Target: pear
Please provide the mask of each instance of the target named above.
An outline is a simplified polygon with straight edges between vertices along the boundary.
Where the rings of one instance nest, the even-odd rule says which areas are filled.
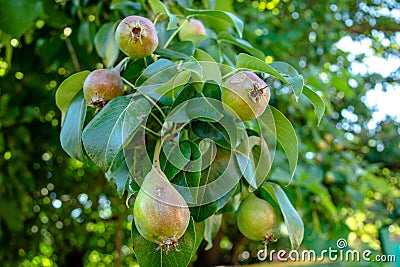
[[[154,24],[148,19],[140,16],[128,16],[121,21],[117,27],[115,34],[115,39],[120,50],[130,57],[133,58],[142,58],[146,57],[150,55],[155,51],[157,47],[159,42],[156,29]]]
[[[117,71],[109,69],[98,69],[91,72],[86,78],[84,82],[83,87],[84,96],[89,106],[101,109],[107,102],[116,97],[124,95],[124,85],[119,73]]]
[[[254,73],[249,71],[241,71],[230,77],[224,84],[222,88],[222,102],[231,108],[226,110],[230,115],[243,121],[248,121],[257,118],[263,114],[269,102],[270,96],[270,90],[268,85]]]
[[[188,226],[190,218],[190,211],[184,199],[168,180],[165,174],[157,167],[153,167],[151,171],[147,174],[135,201],[133,214],[136,227],[138,231],[143,237],[149,241],[159,244],[158,249],[164,248],[167,254],[172,247],[177,251],[178,240],[183,236]]]
[[[253,195],[251,195],[243,200],[239,207],[237,214],[237,224],[239,229],[241,233],[249,239],[257,241],[262,241],[267,244],[268,243],[274,241],[274,236],[272,232],[276,225],[277,219],[275,211],[273,207],[266,201]]]

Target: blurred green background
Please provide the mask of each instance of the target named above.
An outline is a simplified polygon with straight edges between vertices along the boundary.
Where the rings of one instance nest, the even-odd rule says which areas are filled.
[[[308,83],[323,96],[327,110],[319,127],[311,105],[304,97],[296,103],[288,87],[277,81],[270,84],[272,93],[270,104],[282,111],[293,124],[299,137],[300,158],[293,183],[284,189],[303,219],[306,230],[302,248],[319,250],[336,247],[336,240],[344,237],[352,249],[373,251],[374,255],[397,253],[397,262],[391,266],[400,266],[400,206],[400,83],[400,3],[391,0],[355,1],[346,0],[304,1],[284,0],[260,1],[166,0],[165,4],[171,9],[182,7],[220,9],[233,12],[245,22],[244,38],[267,55],[266,62],[285,61],[296,67]],[[154,19],[146,1],[32,0],[0,0],[0,266],[136,266],[130,235],[132,212],[116,194],[115,186],[107,182],[103,174],[93,166],[86,166],[68,157],[59,143],[60,113],[55,104],[55,90],[66,77],[80,70],[91,70],[104,66],[93,41],[99,28],[106,23],[113,23],[126,15],[137,14]],[[227,214],[211,250],[205,251],[203,244],[192,266],[206,266],[256,263],[259,244],[245,239],[236,229],[234,216]],[[285,156],[277,151],[270,178],[284,186],[288,183]],[[271,245],[271,249],[291,248],[281,218],[278,225],[279,241]],[[369,266],[382,265],[375,262]]]

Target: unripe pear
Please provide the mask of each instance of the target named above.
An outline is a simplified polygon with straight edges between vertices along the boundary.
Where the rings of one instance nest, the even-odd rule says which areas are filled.
[[[148,56],[152,54],[156,49],[158,45],[158,38],[156,30],[154,25],[151,21],[146,18],[139,16],[128,16],[121,21],[117,27],[115,34],[115,37],[117,44],[121,51],[131,58],[143,58]]]
[[[158,249],[164,248],[167,254],[170,248],[177,250],[178,241],[184,234],[188,226],[190,218],[190,212],[186,202],[176,189],[172,186],[163,172],[157,167],[153,167],[153,169],[147,174],[134,203],[134,219],[137,230],[143,237],[149,241],[159,244]]]
[[[196,35],[206,35],[206,29],[202,21],[195,19],[191,19],[185,23],[180,30],[178,34],[179,37],[181,41],[189,40],[191,36]]]
[[[227,112],[234,117],[246,121],[254,119],[260,116],[265,110],[269,102],[270,96],[270,91],[268,85],[254,73],[249,71],[241,71],[230,77],[224,84],[222,88],[222,102],[228,106]]]
[[[97,69],[99,70],[92,71],[86,78],[84,82],[83,87],[84,96],[88,104],[89,105],[98,108],[102,108],[107,102],[116,97],[124,95],[124,85],[119,73],[117,71],[108,69]]]
[[[252,240],[259,241],[263,241],[267,243],[273,240],[273,235],[272,230],[275,228],[277,219],[276,214],[272,206],[268,202],[253,195],[251,195],[242,201],[239,207],[237,214],[237,224],[240,231],[243,235]]]

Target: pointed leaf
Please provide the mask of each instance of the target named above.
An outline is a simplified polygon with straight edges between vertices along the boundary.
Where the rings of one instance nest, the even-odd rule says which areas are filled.
[[[137,87],[143,85],[146,81],[146,84],[151,84],[160,85],[168,81],[169,80],[176,74],[177,70],[174,63],[172,61],[165,59],[159,59],[153,63],[148,66],[139,77],[136,81],[135,86]]]
[[[78,44],[86,49],[86,51],[89,55],[92,52],[93,48],[93,41],[95,33],[95,28],[94,24],[89,22],[90,21],[86,21],[81,24],[78,29]]]
[[[190,212],[195,222],[200,222],[205,220],[211,216],[216,212],[218,208],[216,203],[214,202],[210,203],[208,203],[208,204],[195,207],[190,207]]]
[[[264,60],[265,56],[263,52],[258,49],[253,47],[250,43],[245,40],[233,37],[230,33],[229,33],[225,31],[218,34],[218,39],[219,41],[229,43],[239,47],[240,48],[252,55],[260,59],[260,60]]]
[[[271,66],[277,70],[286,77],[290,84],[293,89],[296,96],[298,98],[302,92],[304,84],[304,80],[302,76],[298,73],[296,69],[287,63],[285,62],[276,61],[269,64]]]
[[[61,120],[61,125],[63,124],[65,117],[67,111],[70,104],[75,97],[78,92],[82,89],[84,81],[88,75],[89,75],[90,71],[83,71],[74,74],[70,76],[61,83],[56,92],[55,98],[57,107],[60,109],[62,117]]]
[[[122,96],[112,99],[90,122],[86,127],[83,132],[82,140],[89,157],[93,160],[93,162],[105,171],[109,169],[118,153],[127,141],[138,129],[143,120],[148,117],[151,107],[147,100],[143,98],[133,99],[132,103],[130,98]]]
[[[233,26],[238,33],[240,38],[242,38],[243,28],[244,28],[244,24],[242,20],[232,13],[224,11],[216,10],[202,10],[190,9],[186,9],[190,15],[191,16],[209,16],[213,18],[214,19],[219,19],[224,21],[227,22]]]
[[[177,27],[178,19],[176,16],[176,15],[170,13],[166,6],[160,1],[158,0],[149,0],[149,3],[155,14],[165,14],[169,17],[169,21],[168,25],[167,30],[176,29]]]
[[[175,142],[167,142],[163,144],[162,149],[162,153],[160,153],[160,164],[161,168],[164,172],[170,181],[172,179],[189,163],[191,154],[191,145],[186,141],[177,143]]]
[[[168,48],[164,49],[161,48],[157,49],[154,53],[162,56],[163,57],[173,59],[189,59],[190,56],[194,56],[193,55],[195,51],[195,48],[192,42],[187,41],[183,41],[183,42],[176,43],[168,46]]]
[[[309,86],[304,86],[303,89],[303,93],[311,102],[315,109],[315,112],[317,116],[318,122],[318,126],[321,121],[322,118],[325,111],[325,104],[322,98]]]
[[[298,142],[296,133],[291,123],[280,111],[270,105],[269,108],[273,115],[274,121],[274,125],[265,125],[272,136],[274,136],[282,146],[288,160],[290,171],[290,182],[291,182],[297,165],[298,157]],[[263,119],[262,117],[267,116],[265,112],[261,117],[261,121],[268,121],[268,118]]]
[[[202,155],[198,146],[193,142],[186,140],[180,143],[185,143],[189,145],[190,149],[190,160],[182,169],[171,182],[173,183],[176,188],[181,194],[189,205],[192,203],[195,203],[198,198],[198,188],[200,184],[201,171],[202,165]]]
[[[113,65],[116,61],[119,53],[119,49],[115,39],[115,31],[118,23],[108,22],[110,23],[103,24],[99,30],[96,34],[94,40],[95,47],[98,54],[103,60],[104,63],[107,68]]]
[[[263,183],[269,172],[271,167],[271,160],[267,144],[263,138],[256,136],[249,136],[248,140],[242,141],[235,152],[236,159],[244,177],[250,185],[252,190],[257,189]],[[259,147],[260,153],[257,155],[252,151],[254,147]]]
[[[213,58],[206,52],[200,49],[196,49],[194,56],[198,61],[201,64],[203,72],[203,76],[197,80],[202,81],[213,81],[217,84],[221,84],[222,77],[220,67],[219,69],[219,64],[215,62]]]
[[[75,159],[83,162],[85,161],[83,148],[82,147],[82,139],[81,141],[83,127],[86,115],[87,105],[82,92],[80,92],[75,97],[70,105],[66,114],[64,123],[61,129],[60,138],[61,145],[65,152],[70,156]]]
[[[212,248],[213,246],[213,242],[212,244],[213,239],[217,234],[220,228],[222,220],[222,214],[218,214],[220,215],[214,215],[210,217],[205,220],[205,225],[204,238],[207,242],[207,246],[205,248],[206,251]]]
[[[301,218],[285,193],[279,185],[271,182],[266,182],[264,187],[275,199],[278,203],[282,212],[288,232],[291,243],[293,249],[298,249],[299,245],[300,246],[304,236],[304,226],[303,222]]]
[[[114,179],[117,187],[117,190],[119,197],[122,197],[125,191],[129,177],[129,170],[126,163],[124,156],[123,150],[121,150],[118,154],[109,170],[105,173],[107,180]]]

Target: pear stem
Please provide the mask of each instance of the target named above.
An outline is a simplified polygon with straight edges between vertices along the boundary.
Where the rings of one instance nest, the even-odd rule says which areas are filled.
[[[161,141],[162,140],[158,139],[155,146],[153,160],[153,167],[159,169],[160,169],[160,162],[159,158],[161,149]]]
[[[175,31],[170,37],[167,41],[163,47],[163,49],[166,49],[172,41],[173,39],[178,33],[182,28],[188,21],[186,18],[184,21]]]
[[[114,70],[119,73],[120,73],[122,68],[125,63],[126,65],[126,63],[129,58],[130,57],[126,57],[120,61],[113,69]]]

